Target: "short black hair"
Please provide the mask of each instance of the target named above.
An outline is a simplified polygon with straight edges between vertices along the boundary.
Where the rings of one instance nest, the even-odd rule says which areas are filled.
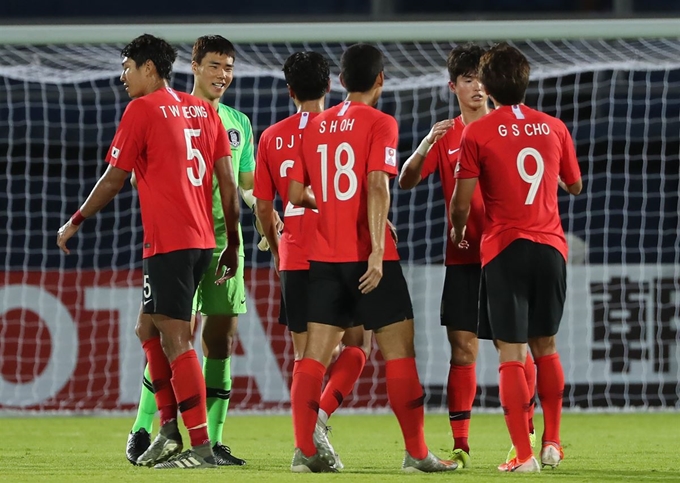
[[[485,49],[478,45],[471,43],[455,46],[450,52],[447,59],[447,68],[451,82],[455,83],[459,76],[467,76],[474,77],[478,76],[478,71],[480,59],[485,52]]]
[[[524,101],[530,77],[530,65],[527,59],[521,51],[504,42],[493,46],[481,57],[479,71],[479,78],[490,96],[501,105],[517,105]]]
[[[286,82],[295,94],[296,98],[300,101],[316,100],[324,96],[326,93],[330,78],[330,69],[328,61],[322,54],[311,51],[304,52],[295,52],[287,58],[283,66],[283,70]]]
[[[158,74],[161,78],[169,81],[172,70],[173,64],[177,56],[177,50],[165,40],[149,34],[143,34],[133,40],[122,49],[121,56],[129,58],[133,60],[138,68],[146,62],[150,60],[154,64]]]
[[[209,35],[205,36],[199,37],[193,45],[192,54],[192,61],[194,61],[198,64],[200,64],[207,53],[216,53],[222,55],[226,55],[235,59],[236,57],[236,51],[232,42],[219,35]]]
[[[384,69],[382,52],[374,46],[367,44],[354,44],[346,49],[342,55],[341,60],[341,73],[344,84],[348,92],[365,92],[370,90],[373,86],[377,77]]]

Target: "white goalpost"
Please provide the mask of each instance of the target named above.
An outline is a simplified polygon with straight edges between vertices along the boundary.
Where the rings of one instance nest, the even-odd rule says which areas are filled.
[[[447,86],[446,56],[454,45],[471,40],[486,45],[505,39],[522,50],[532,63],[532,77],[526,103],[564,120],[574,136],[585,188],[577,199],[560,195],[561,215],[570,243],[567,305],[558,341],[566,376],[565,406],[576,408],[680,408],[680,20],[646,19],[640,20],[596,20],[259,24],[96,25],[3,26],[0,30],[0,144],[3,155],[0,165],[0,249],[6,267],[0,279],[0,410],[114,411],[133,409],[138,399],[144,355],[133,332],[141,294],[141,226],[136,193],[128,187],[100,215],[84,224],[72,248],[76,255],[62,257],[54,242],[57,227],[77,208],[106,167],[103,159],[128,98],[120,82],[120,47],[143,32],[163,36],[180,50],[172,82],[177,89],[190,91],[192,80],[189,66],[192,42],[201,35],[222,34],[237,45],[236,76],[223,101],[249,115],[257,138],[265,128],[293,112],[281,71],[284,59],[296,50],[320,50],[332,62],[333,82],[329,105],[341,101],[343,93],[336,76],[343,48],[358,41],[375,42],[385,53],[386,88],[379,106],[399,120],[402,163],[435,121],[460,114]],[[398,227],[399,247],[415,305],[418,370],[431,408],[444,406],[449,349],[439,318],[446,222],[439,178],[431,178],[408,193],[393,185],[391,219]],[[258,253],[248,208],[242,211],[247,260],[248,313],[240,318],[240,332],[233,363],[233,407],[245,410],[287,409],[293,349],[285,329],[278,324],[279,287],[267,254]],[[371,410],[387,405],[381,356],[374,351],[353,396],[342,406]],[[478,406],[498,408],[496,352],[490,342],[480,343]]]

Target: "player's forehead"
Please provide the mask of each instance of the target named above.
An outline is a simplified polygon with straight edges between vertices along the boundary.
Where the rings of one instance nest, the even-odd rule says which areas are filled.
[[[136,62],[132,59],[126,56],[124,57],[123,57],[121,61],[121,65],[124,67],[132,67],[136,66]]]
[[[227,54],[216,52],[207,52],[201,61],[201,65],[216,65],[226,67],[233,67],[235,61],[234,57]]]

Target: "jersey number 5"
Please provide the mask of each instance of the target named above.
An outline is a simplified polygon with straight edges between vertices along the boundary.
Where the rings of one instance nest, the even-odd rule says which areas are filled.
[[[192,146],[192,137],[199,137],[201,133],[201,129],[184,129],[184,133],[187,150],[187,160],[191,161],[196,158],[198,162],[198,177],[195,176],[193,166],[186,169],[189,180],[195,186],[201,186],[207,169],[205,161],[200,151]]]
[[[356,194],[358,186],[358,181],[353,169],[355,162],[355,155],[351,146],[348,142],[343,142],[335,149],[334,160],[336,170],[333,179],[333,188],[336,199],[340,201],[345,201],[350,199]],[[322,198],[325,203],[328,197],[328,190],[327,186],[328,180],[328,145],[322,144],[317,147],[317,152],[321,154],[321,169]],[[340,187],[340,180],[343,176],[347,177],[348,184],[347,190],[342,191]],[[346,162],[343,165],[343,154],[346,158]]]
[[[544,162],[540,153],[535,148],[527,147],[520,151],[517,157],[517,166],[518,172],[523,181],[527,182],[531,185],[525,201],[525,205],[529,205],[533,204],[536,195],[543,177],[544,171]],[[528,156],[531,156],[536,161],[536,170],[534,174],[529,174],[526,169],[525,161]]]

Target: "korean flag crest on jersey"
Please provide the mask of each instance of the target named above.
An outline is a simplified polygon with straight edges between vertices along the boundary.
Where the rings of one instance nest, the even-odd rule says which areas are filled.
[[[227,132],[229,140],[231,147],[236,148],[240,146],[241,142],[241,135],[239,131],[235,129],[228,129]]]

